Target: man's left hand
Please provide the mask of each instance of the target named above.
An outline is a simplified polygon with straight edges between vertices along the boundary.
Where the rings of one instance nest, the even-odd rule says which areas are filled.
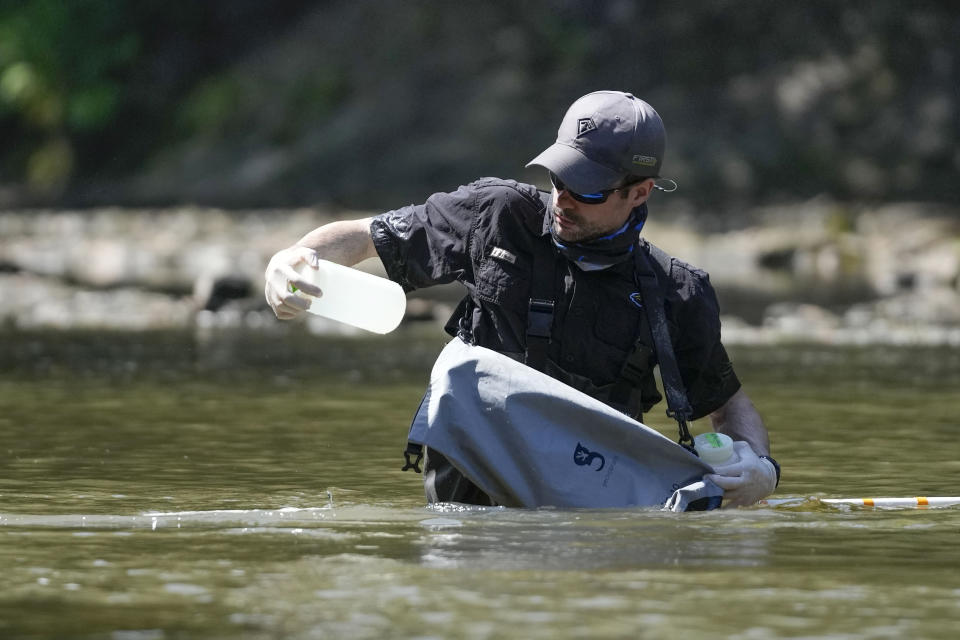
[[[736,441],[733,448],[739,459],[735,462],[715,467],[713,475],[708,473],[705,477],[724,490],[723,507],[744,506],[751,505],[774,492],[777,482],[776,471],[772,463],[765,459],[759,458],[746,441]]]

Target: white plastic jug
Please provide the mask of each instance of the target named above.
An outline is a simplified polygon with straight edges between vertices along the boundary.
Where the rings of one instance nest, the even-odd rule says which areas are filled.
[[[727,462],[734,452],[733,441],[729,436],[721,433],[708,432],[699,435],[694,438],[694,446],[701,460],[713,466],[716,466]]]
[[[297,294],[312,300],[308,312],[376,333],[385,334],[395,329],[403,317],[406,306],[406,296],[401,286],[394,282],[359,270],[320,259],[318,269],[305,264],[297,270],[305,279],[319,287],[324,294],[317,299],[298,290]]]

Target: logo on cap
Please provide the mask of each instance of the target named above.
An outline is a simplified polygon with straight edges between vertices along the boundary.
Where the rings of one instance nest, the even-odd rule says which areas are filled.
[[[578,137],[598,128],[591,118],[583,118],[578,121]]]
[[[655,157],[643,155],[634,155],[632,160],[633,164],[644,166],[655,166],[657,161]]]

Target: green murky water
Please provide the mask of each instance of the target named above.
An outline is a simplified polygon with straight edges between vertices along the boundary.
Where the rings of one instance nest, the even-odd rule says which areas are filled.
[[[177,638],[953,638],[960,621],[959,508],[908,510],[827,507],[815,497],[959,494],[960,351],[942,349],[789,347],[732,348],[738,371],[768,424],[785,475],[774,506],[680,515],[644,510],[605,511],[428,509],[423,502],[419,476],[399,471],[405,430],[443,340],[434,329],[407,327],[387,339],[323,339],[292,331],[215,334],[2,334],[0,350],[0,638]],[[671,428],[659,410],[651,423],[669,433]]]

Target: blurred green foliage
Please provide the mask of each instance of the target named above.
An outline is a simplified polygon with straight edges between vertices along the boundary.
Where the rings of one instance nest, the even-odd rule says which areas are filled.
[[[221,77],[216,77],[203,82],[187,96],[180,108],[180,122],[182,127],[194,135],[217,135],[229,126],[236,105],[242,97],[243,87],[235,77],[228,75]]]
[[[229,77],[205,78],[250,45],[254,46],[276,26],[282,26],[302,13],[308,1],[287,1],[274,6],[252,0],[209,0],[202,3],[154,0],[0,0],[0,132],[8,142],[0,151],[0,182],[24,182],[34,191],[55,195],[74,177],[130,167],[130,160],[141,162],[148,152],[181,133],[217,133],[228,121],[239,88]],[[181,119],[168,119],[170,112],[182,113]]]
[[[131,4],[120,0],[31,0],[22,2],[4,2],[0,11],[0,103],[4,117],[15,116],[19,124],[29,132],[28,148],[17,150],[16,156],[23,159],[28,183],[40,189],[52,189],[64,184],[71,175],[75,152],[71,138],[72,134],[97,133],[107,126],[116,113],[123,94],[122,77],[135,62],[141,48],[138,35],[127,30],[126,14]]]
[[[680,182],[683,196],[705,203],[738,203],[829,194],[842,198],[957,200],[960,195],[960,95],[960,5],[944,0],[912,4],[900,0],[775,2],[767,0],[486,0],[474,4],[441,0],[203,0],[0,0],[0,196],[17,184],[53,203],[194,201],[243,207],[331,201],[363,208],[414,200],[484,174],[535,180],[522,166],[551,140],[567,105],[580,95],[603,87],[630,90],[651,102],[666,120],[669,138],[665,171]]]

